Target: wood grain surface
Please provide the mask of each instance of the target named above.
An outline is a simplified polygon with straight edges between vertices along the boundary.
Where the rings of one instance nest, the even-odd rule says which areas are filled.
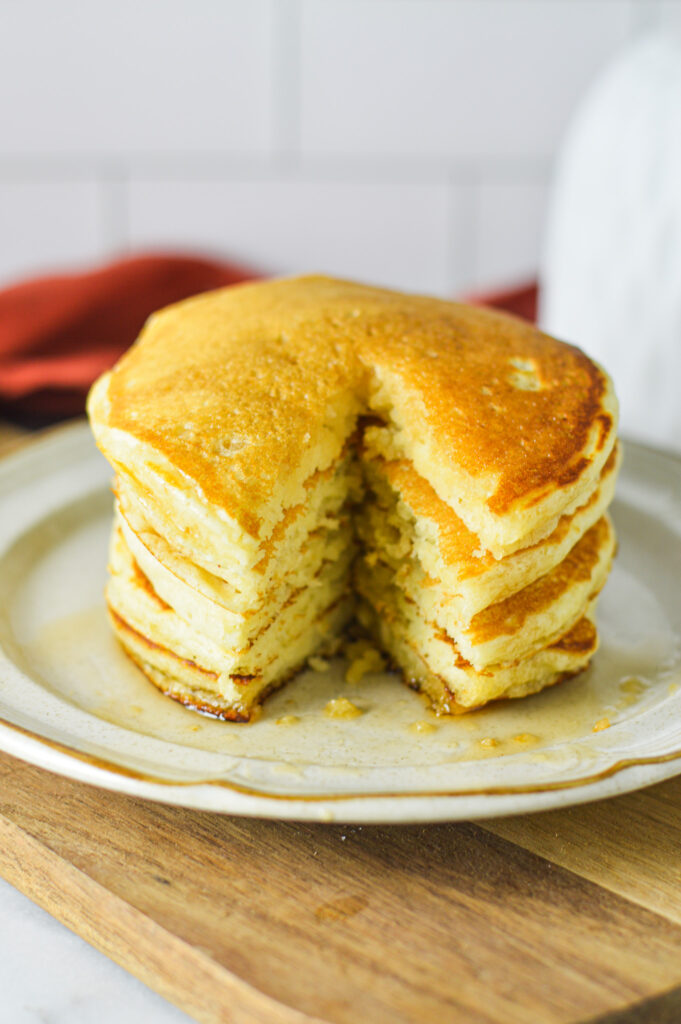
[[[646,792],[590,806],[482,826],[461,824],[408,827],[347,827],[237,819],[152,804],[71,782],[0,755],[0,871],[10,882],[200,1022],[463,1022],[516,1024],[591,1021],[600,1017],[613,1021],[681,1020],[681,933],[678,890],[681,783],[673,779]]]
[[[0,873],[52,914],[203,1024],[290,1024],[314,1021],[338,1024],[583,1024],[664,1024],[681,1021],[681,778],[612,800],[566,810],[475,824],[387,827],[300,824],[231,818],[149,803],[75,783],[0,754]]]

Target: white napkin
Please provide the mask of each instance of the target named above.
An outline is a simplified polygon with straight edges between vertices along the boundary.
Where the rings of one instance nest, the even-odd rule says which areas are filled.
[[[606,367],[613,376],[620,401],[622,434],[681,450],[681,49],[670,39],[654,35],[632,46],[607,69],[583,102],[561,149],[550,210],[542,279],[543,298],[539,321],[547,331],[579,345]]]

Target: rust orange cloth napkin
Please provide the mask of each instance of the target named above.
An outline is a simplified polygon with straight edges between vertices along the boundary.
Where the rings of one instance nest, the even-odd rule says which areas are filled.
[[[245,266],[182,255],[154,254],[125,258],[88,272],[56,275],[25,281],[0,291],[0,415],[38,424],[82,413],[86,395],[92,381],[113,363],[135,339],[148,315],[154,310],[197,293],[259,276]]]

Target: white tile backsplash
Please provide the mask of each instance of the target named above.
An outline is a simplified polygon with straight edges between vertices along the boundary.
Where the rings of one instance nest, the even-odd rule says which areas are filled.
[[[28,181],[9,181],[0,179],[0,282],[9,283],[28,273],[58,270],[66,265],[86,264],[90,260],[100,258],[104,252],[102,237],[102,198],[100,186],[94,181],[42,182]]]
[[[108,5],[81,0],[0,0],[0,281],[140,245],[169,245],[221,251],[277,272],[312,268],[443,294],[511,282],[531,274],[537,265],[547,182],[558,141],[580,95],[609,56],[636,34],[659,24],[681,34],[681,0],[191,0],[122,0]]]
[[[479,0],[453,3],[440,0],[302,0],[302,145],[308,151],[445,156],[465,160],[550,157],[575,101],[599,67],[625,40],[630,29],[631,5],[625,0]]]
[[[484,288],[492,282],[513,284],[526,282],[536,275],[540,260],[544,219],[548,194],[548,181],[540,178],[534,181],[498,182],[482,181],[478,203],[479,216],[476,251],[474,284],[476,288]]]
[[[272,8],[275,0],[121,0],[108,4],[76,0],[4,0],[0,5],[0,96],[0,154],[125,154],[129,152],[268,151],[272,141],[273,60],[274,38]]]
[[[461,282],[449,279],[447,257],[450,227],[450,195],[446,183],[423,185],[346,182],[305,179],[289,181],[132,181],[130,188],[129,225],[131,244],[136,246],[163,245],[178,247],[190,246],[241,259],[255,266],[278,273],[320,271],[408,289],[452,294]]]

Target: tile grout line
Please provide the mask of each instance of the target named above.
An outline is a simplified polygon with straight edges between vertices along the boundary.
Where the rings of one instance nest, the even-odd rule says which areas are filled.
[[[465,291],[473,289],[477,284],[480,219],[480,172],[469,168],[466,173],[451,172],[448,179],[448,238],[447,275],[452,291],[458,290]],[[457,207],[457,191],[459,195],[459,216],[456,215]],[[457,239],[457,227],[460,232]]]
[[[128,176],[126,168],[118,165],[110,165],[96,176],[99,190],[100,225],[103,247],[107,253],[123,253],[129,246],[129,199]]]

